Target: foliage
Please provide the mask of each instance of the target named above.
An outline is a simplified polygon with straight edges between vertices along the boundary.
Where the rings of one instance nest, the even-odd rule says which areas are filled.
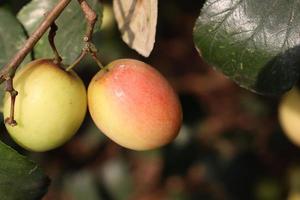
[[[299,56],[299,50],[300,40],[298,34],[300,30],[300,14],[296,11],[300,9],[299,0],[288,1],[282,0],[276,1],[268,0],[262,1],[258,0],[254,1],[242,0],[208,0],[205,4],[197,21],[194,32],[195,42],[203,57],[226,75],[243,87],[264,94],[280,94],[290,89],[299,78],[299,67],[300,63]]]
[[[1,199],[6,200],[27,200],[38,199],[44,195],[47,190],[47,187],[49,183],[49,179],[45,176],[40,167],[36,164],[30,161],[25,157],[20,155],[14,150],[6,145],[0,141],[0,162],[1,160],[0,169],[0,193]]]

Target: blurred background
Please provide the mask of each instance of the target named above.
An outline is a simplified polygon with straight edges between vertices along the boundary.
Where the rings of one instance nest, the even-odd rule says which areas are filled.
[[[192,35],[193,26],[203,4],[203,0],[161,0],[159,4],[159,14],[156,41],[154,50],[149,58],[144,58],[128,48],[122,41],[112,14],[111,1],[101,1],[105,4],[104,17],[104,24],[101,32],[94,35],[94,41],[99,48],[102,62],[106,64],[115,59],[128,57],[142,60],[154,66],[169,80],[179,95],[183,109],[183,125],[176,140],[170,144],[154,151],[139,152],[128,150],[119,146],[108,139],[95,127],[88,114],[82,127],[73,139],[60,148],[46,153],[30,153],[22,149],[12,142],[6,133],[1,135],[2,139],[23,154],[27,155],[40,164],[52,181],[47,194],[42,200],[179,200],[217,200],[221,199],[238,200],[259,200],[300,199],[297,195],[300,190],[300,149],[292,144],[283,133],[278,123],[277,114],[277,109],[280,98],[260,96],[242,89],[221,74],[215,71],[202,60],[194,47]],[[75,69],[87,85],[93,75],[98,71],[98,67],[92,61],[87,59]],[[16,11],[28,1],[11,0],[11,6]],[[0,129],[1,134],[6,131],[2,122]]]

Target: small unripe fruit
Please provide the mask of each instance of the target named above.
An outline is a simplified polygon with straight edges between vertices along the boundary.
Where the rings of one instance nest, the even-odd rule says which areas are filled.
[[[157,148],[170,142],[176,137],[181,126],[182,118],[182,112],[180,103],[176,94],[165,78],[156,70],[152,67],[140,61],[129,59],[121,59],[110,63],[107,67],[96,74],[89,85],[88,92],[88,105],[91,116],[98,128],[111,139],[122,146],[135,150],[147,150]]]
[[[279,121],[284,132],[289,139],[295,144],[299,146],[300,146],[300,93],[298,89],[294,88],[285,95],[282,99],[279,106]]]
[[[18,71],[14,79],[14,87],[19,93],[16,99],[15,108],[15,119],[18,125],[13,127],[7,124],[6,127],[12,138],[20,145],[28,150],[37,151],[46,151],[57,147],[61,145],[71,138],[77,131],[84,119],[87,107],[86,92],[85,87],[82,81],[73,71],[67,72],[52,62],[52,60],[41,59],[31,62]],[[4,99],[4,118],[8,117],[10,113],[10,98],[7,93]]]

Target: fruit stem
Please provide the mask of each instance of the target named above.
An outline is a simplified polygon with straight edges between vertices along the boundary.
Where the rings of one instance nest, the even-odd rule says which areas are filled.
[[[97,64],[100,68],[101,69],[103,69],[104,68],[100,60],[97,55],[97,52],[91,52],[93,51],[90,52],[92,57]]]
[[[50,27],[50,30],[48,36],[49,43],[51,47],[54,54],[54,63],[56,64],[60,64],[62,60],[61,56],[59,54],[57,49],[55,45],[55,41],[54,41],[56,34],[56,30],[57,32],[58,28],[55,22],[53,22]]]
[[[97,64],[102,70],[103,66],[101,62],[97,56],[97,53],[98,51],[94,44],[91,42],[86,42],[85,46],[84,47],[81,52],[80,56],[68,67],[67,66],[66,71],[70,71],[73,68],[85,57],[87,53],[91,53],[90,54]]]
[[[18,92],[14,89],[13,85],[13,81],[12,77],[9,77],[6,81],[6,86],[5,90],[10,93],[11,100],[10,115],[9,117],[5,119],[5,123],[9,124],[11,126],[16,126],[17,124],[17,123],[14,119],[14,112],[16,96],[18,95]]]
[[[103,66],[100,60],[100,58],[99,60],[97,53],[98,55],[98,50],[95,45],[91,42],[86,46],[88,46],[89,52],[92,57],[97,64],[100,68],[101,69],[103,69]]]
[[[87,52],[88,51],[82,50],[81,54],[80,55],[71,65],[66,68],[66,71],[69,71],[73,68],[86,56]]]

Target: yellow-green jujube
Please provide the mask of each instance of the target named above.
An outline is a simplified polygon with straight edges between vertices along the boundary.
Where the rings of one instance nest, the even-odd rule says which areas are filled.
[[[182,112],[179,100],[175,92],[165,78],[156,70],[152,67],[140,61],[131,59],[121,59],[111,62],[107,67],[96,74],[89,85],[88,90],[88,104],[90,113],[96,125],[111,139],[122,146],[135,150],[148,150],[160,147],[172,141],[177,135],[182,123]]]
[[[280,103],[278,112],[279,116],[279,121],[284,132],[289,139],[295,144],[299,146],[300,146],[300,93],[298,89],[297,88],[293,88],[293,89],[283,96],[283,97]]]
[[[14,87],[18,92],[15,104],[15,119],[17,122],[17,126],[11,126],[6,123],[6,128],[13,139],[21,146],[29,150],[41,152],[53,149],[63,144],[73,136],[79,128],[85,116],[87,107],[86,90],[82,81],[73,71],[67,72],[49,59],[40,59],[31,62],[18,71],[13,81]],[[5,118],[9,116],[10,112],[10,107],[11,101],[7,93],[4,98],[4,108],[3,113]]]

